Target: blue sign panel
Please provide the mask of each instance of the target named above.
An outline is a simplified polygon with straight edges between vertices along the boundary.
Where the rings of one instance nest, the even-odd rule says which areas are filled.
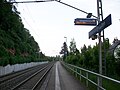
[[[85,25],[96,26],[97,24],[97,23],[96,19],[88,18],[76,18],[74,22],[76,26],[77,25]]]
[[[99,33],[107,27],[112,24],[111,18],[111,14],[108,16],[102,21],[94,28],[89,32],[89,38],[91,38],[91,36],[96,35],[98,33]]]

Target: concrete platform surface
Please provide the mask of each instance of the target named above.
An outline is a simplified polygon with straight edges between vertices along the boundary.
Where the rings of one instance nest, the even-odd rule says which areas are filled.
[[[56,63],[55,76],[55,90],[88,90],[84,85],[79,82],[81,81],[79,81],[73,76],[63,67],[59,61],[57,62]]]

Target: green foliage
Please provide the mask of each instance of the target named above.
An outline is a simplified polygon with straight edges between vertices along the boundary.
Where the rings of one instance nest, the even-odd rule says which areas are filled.
[[[45,58],[45,56],[44,54],[40,52],[40,49],[37,42],[34,39],[29,32],[30,31],[25,28],[24,27],[24,26],[20,17],[19,16],[19,12],[18,12],[16,7],[12,4],[11,4],[5,0],[0,0],[0,66],[4,66],[8,64],[14,64],[18,63],[33,62],[40,61]]]
[[[119,45],[115,48],[114,52],[114,56],[119,62],[120,60],[120,45]]]
[[[63,60],[65,60],[68,54],[68,49],[67,44],[68,43],[64,42],[62,47],[61,48],[60,54],[63,54]]]
[[[74,53],[76,50],[76,43],[74,39],[75,38],[73,38],[70,43],[69,49],[70,47],[70,53]]]
[[[97,44],[94,46],[93,47],[89,46],[87,47],[85,44],[82,48],[81,46],[81,50],[79,53],[79,50],[75,47],[77,46],[76,45],[72,40],[70,43],[70,51],[66,59],[64,60],[68,63],[76,65],[87,69],[95,72],[99,73],[99,45]],[[106,57],[106,72],[107,70],[106,74],[107,76],[118,79],[118,78],[115,77],[120,77],[120,67],[119,69],[120,65],[120,60],[119,58],[115,59],[113,55],[112,55],[108,52],[106,51],[108,50],[110,45],[109,40],[110,39],[105,39],[105,42],[101,44],[104,45],[105,45],[106,53],[105,51]],[[118,54],[117,52],[118,58],[119,56],[120,50],[118,50]],[[76,48],[76,49],[76,50],[74,49],[74,53],[72,48],[75,48]],[[103,45],[102,48],[103,50]],[[74,43],[74,45],[72,44]]]

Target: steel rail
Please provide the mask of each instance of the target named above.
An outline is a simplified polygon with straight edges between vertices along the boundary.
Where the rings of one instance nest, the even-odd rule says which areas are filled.
[[[32,78],[39,73],[47,68],[49,65],[48,65],[44,67],[30,76],[15,86],[10,90],[15,90],[21,86]]]
[[[120,84],[120,81],[113,79],[103,75],[90,71],[83,68],[80,68],[80,67],[69,64],[68,65],[79,69],[84,71],[95,75],[101,77],[115,82]]]
[[[9,75],[7,76],[8,78],[4,80],[2,80],[0,81],[4,81],[0,84],[0,90],[2,89],[3,90],[9,89],[16,85],[17,84],[22,81],[31,74],[35,73],[37,71],[42,68],[46,65],[49,65],[47,64],[41,64],[43,65],[38,65],[30,68],[28,69],[31,69],[26,72],[25,73],[26,69],[25,71],[23,69],[24,73],[22,71],[22,74],[20,74],[14,73],[16,74],[15,76],[13,72],[12,78],[10,73],[10,78]],[[1,80],[2,78],[2,77],[5,78],[7,77],[4,77],[2,75]],[[18,73],[19,73],[19,72],[18,71]],[[21,73],[21,72],[20,71],[20,73]],[[6,76],[6,75],[5,74],[5,76]]]
[[[93,81],[89,79],[83,75],[73,69],[68,66],[64,66],[77,74],[90,82],[98,87],[103,90],[107,90],[97,84]]]
[[[39,84],[44,78],[48,73],[50,71],[54,64],[53,63],[50,67],[43,75],[34,86],[31,90],[35,90]]]
[[[24,70],[21,70],[10,74],[6,75],[0,77],[0,85],[5,82],[9,80],[15,79],[16,78],[20,76],[25,74],[27,72],[36,70],[40,65],[36,65],[38,66],[31,67]]]
[[[41,90],[47,90],[48,87],[49,89],[49,83],[52,83],[50,82],[51,78],[52,78],[54,77],[51,77],[54,70],[51,69],[53,69],[52,67],[48,74],[45,78],[44,82],[42,83],[41,87],[37,87],[36,90],[38,89]],[[54,66],[53,65],[53,67],[54,67]],[[52,79],[52,80],[53,80],[54,79]]]
[[[84,77],[82,78],[86,79],[86,86],[89,80],[89,82],[90,82],[99,88],[103,90],[107,90],[101,86],[100,86],[92,80],[91,79],[87,77],[89,73],[93,75],[97,76],[97,78],[102,77],[100,78],[106,79],[115,83],[120,84],[120,81],[116,80],[111,78],[97,73],[87,70],[83,68],[81,68],[77,66],[69,64],[62,62],[63,66],[65,66],[67,68],[81,77]],[[82,75],[82,73],[79,73],[82,71],[84,71],[86,74],[86,76]],[[77,69],[81,71],[79,72],[77,71]]]

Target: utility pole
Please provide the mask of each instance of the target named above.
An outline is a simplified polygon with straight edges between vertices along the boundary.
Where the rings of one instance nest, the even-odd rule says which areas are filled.
[[[102,44],[101,37],[103,37],[103,42],[104,40],[104,29],[103,32],[103,36],[102,36],[100,31],[98,36],[99,42],[99,74],[102,74]],[[102,5],[102,0],[97,0],[97,8],[98,20],[98,25],[100,22],[101,21],[103,20],[103,16]],[[101,86],[102,86],[102,78],[100,76],[98,79],[98,85]],[[97,89],[100,90],[100,88]]]

